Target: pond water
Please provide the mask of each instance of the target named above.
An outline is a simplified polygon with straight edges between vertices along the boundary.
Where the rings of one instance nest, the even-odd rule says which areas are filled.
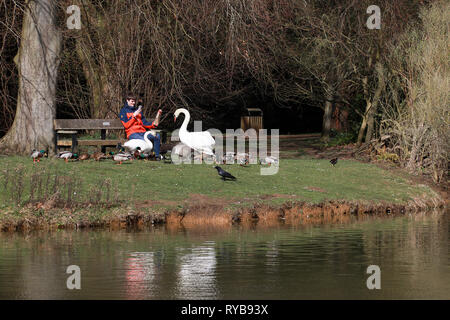
[[[269,228],[257,227],[253,229],[232,226],[226,229],[186,228],[169,229],[165,226],[138,231],[68,231],[0,234],[0,299],[415,299],[450,299],[450,224],[449,213],[440,212],[392,218],[374,218],[337,225],[296,226],[286,225]],[[78,265],[81,271],[81,290],[68,290],[66,284],[68,277],[66,270],[69,265]],[[366,282],[368,278],[367,269],[371,265],[380,266],[381,289],[368,290]]]

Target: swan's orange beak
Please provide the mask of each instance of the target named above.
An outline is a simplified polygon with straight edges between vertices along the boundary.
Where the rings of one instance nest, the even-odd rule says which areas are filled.
[[[174,117],[174,122],[176,122],[176,118],[177,119],[175,115]]]

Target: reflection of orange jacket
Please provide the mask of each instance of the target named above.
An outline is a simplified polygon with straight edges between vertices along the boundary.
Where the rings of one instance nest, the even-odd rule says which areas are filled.
[[[131,107],[127,104],[121,109],[120,114],[120,118],[126,132],[127,137],[128,139],[131,134],[136,133],[145,132],[149,129],[153,129],[157,127],[154,123],[146,120],[142,113],[138,114],[135,118],[133,115],[137,108]]]

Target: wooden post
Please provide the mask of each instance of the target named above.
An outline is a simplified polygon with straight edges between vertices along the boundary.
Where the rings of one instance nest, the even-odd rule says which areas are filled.
[[[72,134],[72,153],[76,153],[74,152],[79,150],[78,149],[77,147],[78,145],[77,137],[77,133],[73,133],[75,134]]]
[[[59,133],[55,132],[54,137],[54,147],[55,153],[57,156],[58,152],[58,134]]]
[[[101,139],[104,140],[106,139],[106,131],[105,129],[101,129]],[[105,153],[106,151],[106,146],[102,146],[102,152]]]

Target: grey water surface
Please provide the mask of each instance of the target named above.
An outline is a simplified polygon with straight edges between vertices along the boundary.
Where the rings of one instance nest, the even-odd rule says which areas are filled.
[[[336,225],[318,225],[314,226],[286,225],[251,229],[233,226],[225,229],[196,228],[192,229],[180,227],[176,231],[163,226],[139,231],[134,230],[112,231],[103,230],[18,233],[0,233],[0,299],[450,299],[450,220],[448,211],[391,218],[376,218]],[[70,275],[65,272],[70,265],[79,266],[81,271],[81,289],[68,290],[66,282]],[[379,265],[381,289],[368,290],[366,282],[371,275],[366,272],[370,265]]]

